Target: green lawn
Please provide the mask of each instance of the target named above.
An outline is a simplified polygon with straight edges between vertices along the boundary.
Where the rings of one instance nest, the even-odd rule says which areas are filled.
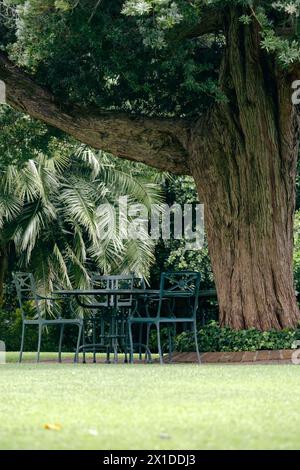
[[[291,365],[220,366],[216,365],[123,365],[90,364],[84,365],[42,363],[38,365],[26,363],[20,365],[13,362],[0,366],[0,449],[219,449],[300,449],[300,392],[299,367]],[[43,426],[57,423],[61,426],[61,430],[47,430]]]

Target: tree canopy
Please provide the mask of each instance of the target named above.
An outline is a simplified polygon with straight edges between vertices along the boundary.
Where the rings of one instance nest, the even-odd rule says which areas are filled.
[[[227,99],[218,82],[220,65],[226,41],[226,23],[225,12],[235,6],[244,25],[254,22],[261,26],[261,47],[275,56],[277,62],[286,68],[292,67],[299,62],[300,53],[298,21],[300,5],[298,0],[290,1],[204,0],[117,0],[113,1],[79,0],[16,0],[7,2],[18,7],[14,30],[10,24],[2,37],[2,43],[12,59],[33,74],[39,83],[46,86],[59,98],[65,101],[143,115],[188,117],[197,115],[213,102]]]
[[[87,145],[129,160],[138,161],[175,174],[193,176],[200,200],[205,204],[208,241],[219,301],[221,322],[237,328],[254,326],[263,329],[295,326],[299,321],[299,312],[295,297],[292,274],[293,223],[299,132],[299,107],[292,102],[293,84],[300,76],[299,0],[96,0],[2,0],[6,13],[1,15],[0,79],[5,81],[7,104],[68,134]]]

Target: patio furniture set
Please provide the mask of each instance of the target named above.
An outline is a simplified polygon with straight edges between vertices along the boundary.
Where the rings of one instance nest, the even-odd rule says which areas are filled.
[[[199,299],[214,296],[216,291],[200,291],[200,273],[188,271],[161,273],[159,290],[147,288],[144,279],[137,277],[133,274],[104,276],[92,273],[90,289],[55,290],[49,298],[39,294],[33,275],[29,273],[14,272],[13,278],[22,315],[22,334],[19,361],[21,362],[24,348],[25,328],[34,324],[38,329],[37,363],[39,362],[43,329],[54,324],[60,327],[58,354],[59,363],[62,358],[62,344],[65,326],[73,325],[78,328],[77,342],[74,361],[78,362],[80,353],[86,363],[86,352],[92,352],[94,363],[98,352],[106,352],[106,362],[110,362],[111,354],[116,363],[121,352],[124,356],[124,362],[134,363],[134,353],[138,352],[139,360],[144,355],[146,362],[152,362],[149,340],[151,327],[155,327],[157,334],[157,345],[160,363],[163,363],[163,351],[161,337],[162,326],[168,331],[168,347],[169,359],[172,360],[173,342],[179,323],[183,329],[192,329],[195,341],[195,347],[199,363],[200,359],[197,338],[197,316]],[[72,312],[71,319],[61,315],[67,310]],[[44,313],[51,307],[51,316]],[[64,306],[68,300],[68,309]]]

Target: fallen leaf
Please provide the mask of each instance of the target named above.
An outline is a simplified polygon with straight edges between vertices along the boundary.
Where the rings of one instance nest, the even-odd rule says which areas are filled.
[[[47,423],[44,425],[44,429],[49,430],[60,431],[62,427],[61,424],[55,423]]]
[[[169,434],[165,433],[161,433],[160,435],[160,439],[171,439],[171,436]]]

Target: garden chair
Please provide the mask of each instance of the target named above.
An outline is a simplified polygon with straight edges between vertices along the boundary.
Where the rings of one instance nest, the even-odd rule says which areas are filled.
[[[160,330],[161,324],[169,326],[169,330],[179,323],[188,324],[190,323],[193,328],[197,357],[199,363],[201,362],[199,350],[198,346],[196,317],[198,306],[198,302],[200,279],[200,273],[185,271],[180,272],[168,273],[162,273],[161,276],[159,296],[157,304],[156,313],[149,315],[149,311],[146,308],[141,312],[139,308],[134,309],[128,320],[130,348],[130,362],[133,363],[133,345],[132,324],[140,324],[155,325],[157,332],[157,339],[159,356],[161,365],[163,362],[163,357],[161,343]],[[169,355],[171,360],[172,352],[172,345],[171,336],[169,333]],[[169,302],[165,303],[165,299],[170,299],[171,308]]]
[[[43,327],[47,326],[58,325],[60,326],[60,333],[58,353],[59,362],[61,362],[61,357],[62,343],[64,327],[67,325],[73,325],[78,326],[78,334],[74,361],[78,363],[78,356],[80,343],[82,334],[83,322],[82,318],[63,318],[61,315],[61,310],[56,318],[49,319],[44,317],[41,305],[42,302],[48,302],[53,303],[58,302],[63,299],[56,297],[52,298],[42,296],[37,293],[36,285],[32,273],[14,272],[12,274],[22,315],[22,334],[19,361],[21,363],[23,354],[25,331],[25,326],[36,325],[38,328],[38,344],[36,361],[39,362]],[[35,312],[34,316],[30,316],[26,311],[24,304],[29,301],[34,301]]]
[[[138,340],[135,345],[137,349],[139,357],[139,360],[142,360],[142,350],[145,349],[145,360],[148,362],[152,362],[150,348],[149,350],[150,330],[151,325],[146,323],[146,329],[145,342],[143,342],[143,335],[144,333],[143,328],[144,326],[141,322],[138,326]],[[146,294],[134,299],[134,303],[132,306],[131,313],[134,309],[138,309],[138,305],[143,305],[146,313],[149,317],[149,312],[151,305],[157,301],[156,296]],[[144,278],[134,277],[134,288],[139,289],[146,290],[146,284]],[[128,343],[129,337],[127,341]]]

